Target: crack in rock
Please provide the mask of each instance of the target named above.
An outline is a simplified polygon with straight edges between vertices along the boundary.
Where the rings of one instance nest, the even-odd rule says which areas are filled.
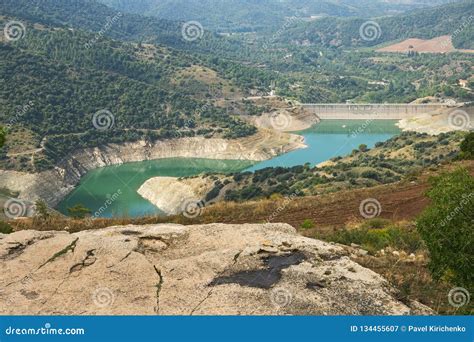
[[[138,254],[138,252],[134,250],[129,252],[116,263],[112,265],[106,267],[108,268],[112,268],[116,266],[128,258],[133,252],[137,252]]]
[[[153,266],[159,278],[159,281],[157,285],[156,284],[157,289],[156,294],[156,308],[155,310],[156,314],[159,314],[160,306],[160,294],[164,280],[161,272],[154,264]]]
[[[320,280],[318,281],[309,282],[306,284],[306,288],[309,289],[317,291],[319,289],[326,288],[328,284],[327,283],[325,280]]]
[[[41,308],[38,312],[37,315],[40,315],[43,310],[43,309],[48,302],[58,293],[60,288],[69,278],[70,274],[68,274],[58,285],[50,296],[43,302],[42,303]]]
[[[15,258],[22,254],[28,246],[30,246],[39,241],[45,240],[50,238],[54,235],[49,235],[45,234],[47,235],[33,237],[25,242],[27,243],[15,242],[11,242],[8,244],[14,244],[14,246],[9,248],[7,248],[7,254],[0,256],[0,260],[10,260]]]
[[[208,299],[209,299],[213,292],[213,289],[210,289],[206,296],[191,310],[190,315],[193,315],[196,310]],[[229,267],[233,267],[238,261],[238,259],[243,252],[243,250],[242,250],[238,252],[233,256],[233,262],[231,266]],[[218,277],[225,273],[225,269],[224,271],[219,273]]]
[[[18,256],[22,254],[27,245],[33,242],[33,240],[31,240],[26,243],[28,244],[16,243],[15,244],[15,245],[7,248],[7,254],[4,255],[0,258],[3,260],[9,260],[13,259]]]
[[[71,273],[79,271],[86,267],[93,265],[96,261],[97,259],[95,255],[95,249],[93,249],[86,252],[86,257],[79,263],[74,265],[70,268],[69,273]]]
[[[125,230],[121,231],[122,236],[123,235],[130,236],[137,236],[142,234],[141,232],[132,230]]]
[[[190,315],[192,316],[197,309],[210,297],[213,291],[213,289],[210,289],[206,296],[191,310]]]
[[[45,262],[42,264],[35,270],[26,275],[22,278],[18,280],[9,283],[5,285],[5,288],[9,287],[9,286],[23,282],[28,279],[35,275],[36,272],[49,263],[53,262],[54,260],[70,251],[74,252],[75,247],[79,238],[76,238],[74,241],[58,252],[56,253]],[[27,242],[29,243],[25,245],[25,248],[35,242],[38,239],[33,239]],[[38,240],[42,240],[44,239],[40,239]],[[50,237],[45,237],[48,238]]]

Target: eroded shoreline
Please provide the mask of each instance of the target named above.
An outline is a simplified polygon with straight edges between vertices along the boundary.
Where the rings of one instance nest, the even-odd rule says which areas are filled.
[[[150,202],[163,212],[168,215],[180,214],[191,210],[198,205],[207,193],[212,189],[214,182],[207,178],[197,177],[181,179],[174,177],[154,177],[147,180],[138,190],[138,194]]]
[[[88,172],[97,168],[133,162],[171,158],[198,158],[209,159],[263,161],[294,150],[306,147],[303,136],[267,130],[260,130],[257,134],[248,137],[231,140],[216,138],[207,139],[203,137],[182,138],[160,141],[150,144],[143,141],[121,144],[111,144],[77,151],[53,169],[39,173],[30,173],[6,170],[0,170],[0,187],[18,193],[18,199],[32,202],[41,197],[49,206],[54,207],[71,192],[80,181]]]
[[[266,128],[271,122],[271,116],[260,122],[253,122],[260,128],[258,133],[252,136],[233,140],[214,138],[207,139],[203,137],[183,138],[160,141],[150,144],[143,141],[121,144],[111,144],[77,151],[53,169],[39,173],[30,173],[6,170],[0,170],[0,188],[5,188],[18,193],[20,199],[32,202],[39,198],[43,199],[51,207],[57,206],[76,186],[89,171],[103,167],[128,163],[163,159],[168,158],[199,158],[206,159],[264,161],[289,152],[306,147],[303,136],[288,133]],[[449,124],[450,114],[456,112],[458,116],[466,112],[472,117],[472,107],[447,110],[424,117],[415,117],[409,120],[401,120],[397,125],[404,131],[414,131],[422,133],[437,134],[450,130]],[[291,118],[288,129],[303,128],[314,123],[315,118],[307,114]],[[148,192],[147,196],[140,195],[156,205],[156,198]]]
[[[196,202],[202,201],[207,192],[202,194],[202,182],[189,182],[188,179],[182,180],[177,178],[171,179],[168,177],[154,177],[145,182],[140,188],[138,192],[141,196],[149,201],[169,215],[181,213],[185,210],[183,203],[192,199]],[[474,123],[474,119],[471,106],[463,108],[452,108],[449,110],[438,111],[430,114],[421,115],[406,119],[399,120],[396,125],[403,131],[411,131],[419,133],[426,133],[432,135],[437,135],[455,130],[462,130],[463,126],[456,129],[455,124],[460,120],[462,124],[469,121]],[[304,120],[298,120],[294,119],[287,121],[289,130],[293,130],[297,128],[306,128],[314,118],[308,115]],[[257,118],[259,119],[252,123],[259,127],[265,127],[271,124],[272,117],[268,115]],[[316,165],[319,167],[335,164],[329,160]],[[212,184],[207,184],[207,191],[212,190]]]

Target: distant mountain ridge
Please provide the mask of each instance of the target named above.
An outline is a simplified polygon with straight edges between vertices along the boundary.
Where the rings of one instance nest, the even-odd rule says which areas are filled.
[[[324,18],[311,22],[300,22],[284,31],[277,39],[282,43],[286,42],[320,44],[328,46],[345,47],[372,46],[386,42],[410,38],[429,39],[444,35],[452,35],[455,48],[474,49],[474,31],[472,23],[474,22],[474,1],[468,1],[458,2],[437,7],[417,10],[404,14],[374,18],[369,23],[366,19],[356,18]],[[369,24],[376,36],[364,40],[360,32],[365,23]]]
[[[271,0],[99,0],[103,3],[125,12],[141,14],[172,20],[196,20],[212,30],[248,31],[269,29],[281,25],[286,17],[296,16],[301,17],[307,17],[325,15],[329,16],[348,17],[352,16],[367,17],[398,13],[425,6],[446,3],[450,0],[425,1],[427,0],[405,1],[361,0],[283,0],[279,1]]]
[[[3,0],[0,4],[0,12],[4,15],[8,15],[52,26],[66,26],[98,33],[103,28],[107,18],[112,18],[121,12],[117,10],[104,5],[94,0],[43,0],[39,2],[31,0]],[[109,27],[106,33],[109,37],[116,39],[140,41],[148,36],[159,36],[161,40],[174,39],[179,38],[180,28],[179,23],[165,20],[159,20],[135,15],[123,14],[119,20]]]
[[[127,13],[107,6],[95,0],[1,0],[0,5],[0,14],[47,25],[72,28],[97,33],[103,31],[102,35],[114,39],[164,45],[182,50],[191,50],[195,52],[211,53],[216,56],[223,52],[234,52],[247,53],[240,42],[227,40],[205,29],[199,32],[202,39],[197,39],[190,42],[183,38],[183,22],[162,19]],[[120,16],[120,20],[116,20],[104,30],[106,24],[116,16]]]
[[[273,51],[243,39],[250,35],[223,36],[204,30],[202,39],[191,42],[185,40],[182,31],[183,23],[179,22],[124,13],[92,0],[1,0],[0,5],[0,26],[4,27],[9,20],[20,20],[26,28],[26,36],[18,41],[0,41],[1,104],[0,123],[5,125],[13,117],[17,126],[24,130],[26,151],[45,150],[45,158],[17,156],[13,163],[7,158],[8,148],[0,152],[0,168],[38,170],[49,168],[75,148],[90,147],[112,142],[166,139],[178,135],[236,138],[253,134],[256,128],[236,118],[222,107],[214,106],[210,88],[230,88],[236,97],[266,94],[272,85],[277,85],[278,95],[309,102],[337,102],[355,98],[374,101],[412,101],[418,93],[411,81],[412,77],[390,65],[385,69],[370,69],[370,64],[359,66],[348,59],[334,66],[334,58],[343,56],[329,43],[337,36],[344,40],[340,46],[354,47],[370,45],[360,44],[359,27],[366,19],[342,18],[327,18],[287,28],[275,37],[275,46],[282,45],[284,49],[291,43],[306,39],[315,44],[329,45],[324,54],[311,47],[313,54],[295,49],[295,67],[306,66],[310,74],[323,76],[317,79],[298,78],[272,68],[278,55],[271,60]],[[458,28],[472,13],[472,3],[462,3],[402,16],[377,18],[383,31],[383,39],[392,40],[412,34],[434,35]],[[115,120],[114,129],[105,132],[94,129],[90,120],[100,110],[111,110]],[[389,77],[396,79],[383,89],[371,87],[368,82]],[[454,37],[458,41],[473,42],[470,25]],[[244,103],[238,113],[259,113],[266,108]],[[444,61],[437,58],[424,70],[418,70],[420,77],[424,77]],[[469,64],[459,64],[458,78],[468,79]],[[430,95],[455,89],[455,84],[446,91],[429,86]],[[255,62],[244,60],[249,56],[255,56]],[[466,92],[458,97],[468,98],[470,94]],[[368,79],[360,79],[360,72]],[[304,86],[291,88],[298,83]]]

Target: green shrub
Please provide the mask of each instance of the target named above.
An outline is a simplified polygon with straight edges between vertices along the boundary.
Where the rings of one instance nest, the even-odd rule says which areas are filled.
[[[377,171],[373,170],[367,170],[361,173],[361,177],[369,179],[380,180],[380,176]]]
[[[8,234],[12,233],[13,230],[11,226],[7,223],[3,221],[0,221],[0,233],[4,234]]]
[[[463,159],[474,159],[474,132],[470,132],[470,133],[466,135],[460,146],[461,153],[460,154],[460,158]]]
[[[4,144],[6,139],[6,131],[4,127],[0,126],[0,148],[3,147]]]
[[[418,231],[425,242],[430,253],[430,269],[435,279],[444,277],[458,285],[474,289],[474,179],[466,169],[459,169],[451,173],[447,173],[431,179],[432,187],[426,194],[431,200],[430,206],[422,213],[417,222]]]
[[[362,245],[367,247],[368,249],[372,251],[376,250],[380,250],[390,245],[390,232],[386,229],[367,229],[366,233],[362,242]]]
[[[214,187],[210,192],[209,191],[205,197],[205,202],[210,202],[210,201],[215,199],[218,195],[219,196],[221,189],[225,186],[219,181],[217,182],[216,182]]]
[[[362,227],[357,229],[347,230],[343,230],[336,232],[327,238],[327,240],[347,245],[352,243],[360,245],[365,249],[373,254],[378,251],[387,247],[391,247],[395,249],[402,250],[408,253],[414,253],[424,245],[416,229],[411,227],[389,226],[385,228],[372,228]]]
[[[378,229],[383,228],[390,224],[391,223],[390,220],[385,219],[381,218],[375,218],[364,221],[364,222],[361,227],[361,228],[372,229]]]
[[[418,250],[424,247],[424,243],[415,227],[408,227],[404,228],[396,227],[390,227],[387,229],[390,243],[390,246],[402,250],[406,251],[408,253],[414,253]]]
[[[43,200],[40,199],[35,202],[35,207],[36,215],[39,219],[44,221],[50,218],[51,214],[47,205],[44,200]]]
[[[315,224],[313,220],[309,219],[305,219],[301,225],[300,227],[303,229],[310,229],[315,227]]]

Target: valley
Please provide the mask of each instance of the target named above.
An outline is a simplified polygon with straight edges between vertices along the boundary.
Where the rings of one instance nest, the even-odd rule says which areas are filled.
[[[398,132],[394,121],[374,123],[365,128],[364,133],[351,137],[351,134],[363,125],[364,121],[342,121],[328,122],[324,121],[313,129],[309,129],[296,134],[303,136],[306,146],[291,152],[285,153],[262,162],[250,159],[238,161],[232,160],[242,156],[228,156],[229,161],[221,160],[217,161],[193,159],[170,159],[149,161],[99,169],[82,179],[77,189],[72,192],[59,206],[60,211],[67,215],[67,208],[79,204],[85,204],[92,203],[91,207],[96,207],[107,200],[106,195],[116,192],[119,186],[125,195],[117,199],[104,215],[109,216],[114,213],[118,216],[136,216],[160,213],[159,209],[151,210],[143,200],[137,196],[137,191],[144,181],[156,176],[175,177],[192,176],[204,173],[218,173],[223,172],[234,173],[240,171],[254,171],[269,167],[291,167],[308,163],[315,165],[335,157],[344,155],[359,147],[360,144],[367,144],[370,149],[378,142],[386,140]],[[173,193],[179,190],[171,187],[155,189],[157,193],[169,191]],[[187,198],[182,198],[172,210],[179,210],[183,200],[192,200],[192,196]],[[148,208],[142,212],[130,208],[140,208],[142,206]],[[222,158],[224,154],[214,153],[215,159]],[[269,147],[266,142],[262,148],[266,149]]]

